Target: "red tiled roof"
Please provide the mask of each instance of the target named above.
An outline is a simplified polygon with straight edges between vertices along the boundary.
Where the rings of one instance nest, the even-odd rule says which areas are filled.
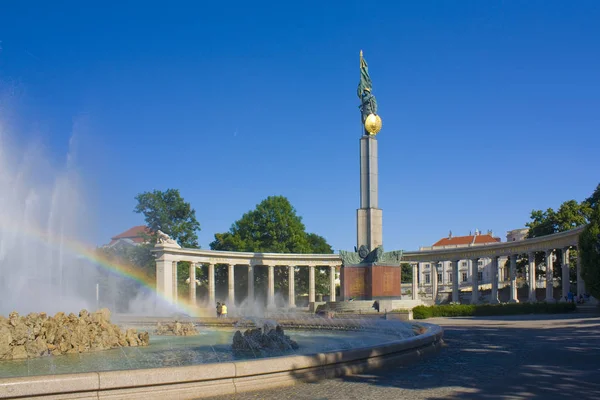
[[[494,243],[502,240],[489,234],[479,234],[481,235],[458,236],[450,238],[446,237],[433,244],[434,247],[439,246],[444,246],[465,245],[473,243],[477,244]],[[475,242],[472,241],[475,237]]]
[[[124,232],[111,238],[111,245],[115,243],[119,239],[129,239],[136,243],[143,243],[145,240],[141,233],[151,234],[150,230],[144,225],[139,225],[141,226],[136,226],[131,228]]]

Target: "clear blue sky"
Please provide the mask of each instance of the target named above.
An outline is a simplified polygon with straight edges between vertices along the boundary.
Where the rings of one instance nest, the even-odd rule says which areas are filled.
[[[600,3],[596,1],[364,1],[168,2],[160,6],[145,2],[5,2],[0,9],[0,90],[11,115],[3,122],[21,143],[42,138],[55,164],[64,163],[72,134],[96,244],[106,243],[110,237],[144,220],[133,212],[135,194],[155,189],[178,188],[195,209],[201,225],[200,244],[206,249],[216,232],[226,232],[234,221],[269,195],[287,195],[310,231],[322,235],[337,249],[352,249],[356,239],[356,209],[359,205],[358,144],[361,135],[356,91],[360,48],[365,51],[384,126],[379,136],[380,204],[384,215],[384,248],[412,250],[434,242],[452,230],[455,235],[490,229],[504,238],[505,231],[524,226],[532,209],[556,207],[564,200],[586,198],[600,181]]]

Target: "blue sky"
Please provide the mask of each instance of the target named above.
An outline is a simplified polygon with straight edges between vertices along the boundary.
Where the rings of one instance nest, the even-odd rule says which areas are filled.
[[[600,3],[593,1],[429,1],[173,2],[150,6],[148,2],[101,3],[23,1],[3,4],[0,14],[0,87],[4,100],[4,124],[20,144],[42,139],[54,164],[64,163],[72,135],[88,206],[93,242],[100,244],[144,219],[133,212],[135,194],[155,189],[178,188],[195,209],[201,225],[200,244],[206,249],[216,232],[226,232],[232,223],[269,195],[287,195],[310,231],[325,236],[335,249],[352,249],[356,240],[356,209],[359,205],[358,145],[361,132],[356,91],[359,75],[359,49],[364,49],[384,125],[379,135],[380,205],[384,214],[384,248],[412,250],[433,243],[452,230],[455,235],[490,229],[504,238],[505,231],[524,226],[532,209],[558,207],[563,200],[586,198],[600,181]]]

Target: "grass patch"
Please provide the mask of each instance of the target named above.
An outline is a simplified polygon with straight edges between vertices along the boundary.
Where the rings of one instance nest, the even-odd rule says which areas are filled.
[[[413,309],[413,319],[423,319],[435,317],[451,317],[474,316],[488,316],[511,315],[534,314],[554,314],[571,312],[576,309],[576,304],[572,303],[511,303],[507,304],[483,305],[457,304],[426,306],[418,306]]]

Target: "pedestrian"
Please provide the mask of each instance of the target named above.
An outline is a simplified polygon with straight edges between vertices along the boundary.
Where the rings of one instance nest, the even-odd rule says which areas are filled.
[[[217,302],[216,310],[217,318],[220,318],[222,314],[222,306],[220,302]]]
[[[223,317],[227,317],[227,307],[225,303],[223,303],[221,307],[222,307],[221,312],[221,316]]]

